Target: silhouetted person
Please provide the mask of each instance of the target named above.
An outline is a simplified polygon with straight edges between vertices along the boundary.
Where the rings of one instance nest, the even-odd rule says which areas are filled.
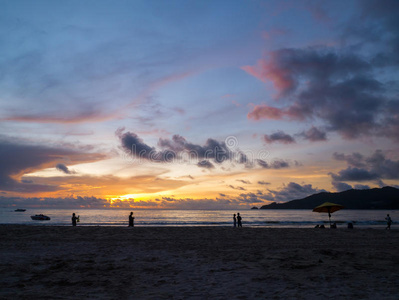
[[[386,229],[390,229],[391,223],[392,225],[392,220],[390,216],[389,215],[388,213],[386,218],[385,218],[387,222],[387,226]]]
[[[353,229],[354,227],[353,228],[353,223],[348,223],[347,228],[349,229]]]
[[[239,212],[238,214],[237,212],[237,223],[238,227],[242,227],[242,219]]]
[[[237,222],[236,214],[233,214],[233,220],[234,228],[236,228]]]
[[[133,212],[131,212],[129,216],[129,227],[134,227],[134,221]]]
[[[77,224],[78,216],[77,218],[74,212],[72,215],[72,226],[76,226]]]
[[[331,226],[331,228],[336,229],[337,227],[336,223],[334,222]]]

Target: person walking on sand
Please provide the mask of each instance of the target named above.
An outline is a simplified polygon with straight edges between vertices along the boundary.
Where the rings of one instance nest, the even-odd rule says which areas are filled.
[[[73,213],[72,216],[72,226],[76,226],[77,224],[78,218],[80,217],[76,217],[75,213]]]
[[[237,222],[236,214],[233,214],[233,227],[236,228]]]
[[[387,225],[386,229],[389,229],[389,231],[392,223],[392,220],[389,214],[386,215],[388,216],[384,219],[387,221]]]
[[[238,214],[237,212],[237,223],[238,227],[242,227],[242,219],[239,212]]]
[[[134,227],[134,221],[133,212],[131,212],[129,216],[129,227]]]

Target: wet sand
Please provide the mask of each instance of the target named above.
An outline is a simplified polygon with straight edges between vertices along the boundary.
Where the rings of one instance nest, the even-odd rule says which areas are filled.
[[[204,227],[68,227],[0,225],[1,238],[0,247],[0,299],[24,299],[39,298],[62,299],[323,299],[327,298],[354,299],[399,299],[399,230],[360,229],[291,229]]]

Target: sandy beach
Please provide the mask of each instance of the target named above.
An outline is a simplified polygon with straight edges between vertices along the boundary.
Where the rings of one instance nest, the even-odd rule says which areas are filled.
[[[66,227],[42,226],[0,225],[1,236],[0,257],[1,266],[0,299],[26,299],[30,298],[73,299],[322,299],[329,298],[352,299],[399,299],[399,230],[386,231],[379,229],[286,229],[206,227]]]

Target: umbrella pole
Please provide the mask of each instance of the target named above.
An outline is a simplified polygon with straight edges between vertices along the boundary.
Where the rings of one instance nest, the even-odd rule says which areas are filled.
[[[331,227],[331,219],[330,208],[328,208],[328,213],[329,219],[330,229]]]

